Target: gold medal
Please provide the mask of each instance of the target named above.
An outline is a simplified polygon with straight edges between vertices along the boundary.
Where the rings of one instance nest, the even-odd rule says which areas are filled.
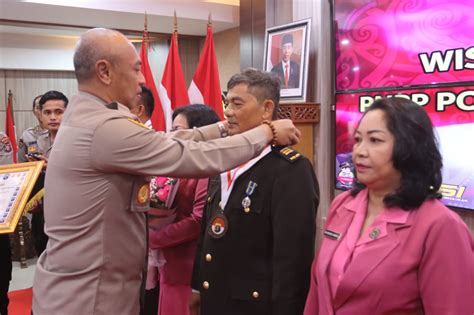
[[[149,200],[150,190],[149,183],[144,183],[139,189],[137,195],[137,200],[139,204],[143,204],[147,202]]]

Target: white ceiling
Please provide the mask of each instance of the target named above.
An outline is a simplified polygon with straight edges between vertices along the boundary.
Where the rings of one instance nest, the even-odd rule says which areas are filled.
[[[7,34],[16,34],[28,32],[32,35],[40,34],[58,36],[78,35],[83,32],[85,28],[102,27],[135,31],[142,31],[144,26],[144,12],[148,14],[148,30],[152,32],[169,33],[173,30],[174,19],[173,15],[176,10],[178,25],[178,30],[180,34],[204,36],[206,32],[206,26],[209,14],[211,13],[214,33],[239,26],[239,0],[0,0],[0,33]],[[34,22],[33,28],[31,24],[21,24]],[[45,24],[52,24],[57,26],[52,27]]]

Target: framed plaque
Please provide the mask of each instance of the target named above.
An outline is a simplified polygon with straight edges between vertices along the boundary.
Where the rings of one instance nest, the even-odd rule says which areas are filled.
[[[287,24],[273,27],[266,29],[265,44],[264,61],[263,70],[274,73],[280,80],[280,97],[281,103],[300,103],[306,101],[306,97],[308,70],[311,21],[311,18]]]
[[[23,211],[33,187],[43,167],[44,161],[36,161],[38,162],[33,162],[5,165],[0,165],[0,234],[7,233],[11,233],[14,231]]]

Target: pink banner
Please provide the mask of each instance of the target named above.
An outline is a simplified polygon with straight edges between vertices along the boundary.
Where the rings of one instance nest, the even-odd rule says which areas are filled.
[[[441,191],[447,205],[470,209],[474,209],[474,158],[474,148],[473,144],[474,128],[474,85],[461,87],[414,89],[395,91],[349,93],[336,95],[336,187],[340,189],[347,189],[351,187],[354,176],[351,154],[353,143],[353,134],[362,115],[366,108],[371,105],[373,101],[383,96],[390,97],[400,97],[409,98],[424,108],[429,114],[437,133],[443,158],[443,185]]]

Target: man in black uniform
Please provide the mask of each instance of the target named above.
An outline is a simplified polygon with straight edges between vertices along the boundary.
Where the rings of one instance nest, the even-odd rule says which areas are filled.
[[[309,288],[310,270],[314,251],[315,219],[319,198],[318,184],[310,161],[291,148],[268,146],[259,156],[238,167],[210,180],[208,202],[203,214],[201,237],[193,273],[191,308],[197,309],[200,305],[201,315],[298,315],[303,313],[306,296]],[[279,101],[279,80],[275,75],[254,69],[248,69],[233,76],[228,83],[227,108],[225,113],[228,119],[230,134],[241,133],[263,123],[272,124],[271,120],[276,118]]]

